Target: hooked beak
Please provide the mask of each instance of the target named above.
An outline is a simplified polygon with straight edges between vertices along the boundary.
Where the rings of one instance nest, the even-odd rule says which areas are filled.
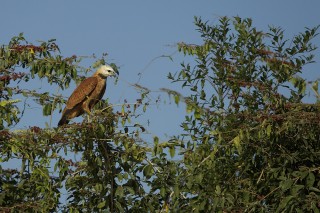
[[[118,70],[113,70],[113,73],[109,76],[111,77],[115,77],[115,78],[119,76],[119,74]]]

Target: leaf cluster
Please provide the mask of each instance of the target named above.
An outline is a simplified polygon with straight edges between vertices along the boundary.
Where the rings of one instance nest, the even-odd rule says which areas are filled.
[[[318,212],[320,207],[319,201],[320,195],[320,162],[318,157],[320,149],[319,138],[319,104],[303,104],[303,99],[306,95],[307,82],[299,76],[306,64],[313,63],[313,51],[317,48],[310,42],[317,34],[318,27],[309,29],[290,40],[286,40],[282,29],[270,26],[268,32],[263,32],[252,26],[252,19],[247,19],[222,17],[217,25],[210,25],[199,18],[194,19],[203,40],[201,45],[178,43],[179,51],[194,57],[195,63],[182,63],[182,70],[174,74],[169,74],[169,78],[175,82],[181,82],[182,87],[190,92],[190,96],[184,97],[188,114],[182,126],[185,131],[184,135],[176,137],[176,141],[184,140],[183,159],[180,167],[184,168],[179,179],[179,195],[173,196],[173,209],[186,211],[243,212],[249,211],[270,212],[295,211],[300,212],[313,211]]]
[[[9,43],[0,47],[0,102],[1,100],[0,111],[2,115],[0,119],[0,129],[3,129],[7,126],[11,126],[18,123],[23,113],[23,110],[15,104],[21,99],[16,99],[12,100],[13,97],[19,95],[26,98],[34,97],[36,101],[45,107],[44,114],[48,115],[52,112],[51,108],[55,108],[60,102],[59,98],[55,98],[47,93],[41,93],[35,90],[31,90],[27,88],[21,88],[21,84],[37,77],[39,79],[45,79],[50,85],[55,84],[62,88],[68,87],[71,80],[75,80],[77,77],[77,73],[76,66],[77,58],[75,55],[64,59],[59,53],[59,48],[54,39],[35,45],[30,43],[24,38],[23,33],[18,36],[13,37]],[[49,105],[48,103],[54,103]]]

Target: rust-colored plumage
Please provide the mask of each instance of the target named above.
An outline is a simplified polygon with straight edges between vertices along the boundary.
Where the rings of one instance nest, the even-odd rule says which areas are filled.
[[[62,113],[62,116],[58,124],[60,126],[68,123],[71,118],[77,117],[81,115],[85,112],[89,114],[94,106],[103,96],[105,92],[106,88],[106,78],[109,76],[113,76],[117,73],[108,65],[103,65],[90,77],[81,82],[71,95],[68,100],[65,108]]]

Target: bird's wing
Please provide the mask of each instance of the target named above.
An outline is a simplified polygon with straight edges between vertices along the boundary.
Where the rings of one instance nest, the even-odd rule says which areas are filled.
[[[86,97],[90,95],[90,94],[95,88],[97,86],[98,80],[96,77],[90,77],[81,82],[71,95],[68,100],[66,104],[66,108],[68,109],[72,109],[74,107],[78,104],[82,102],[86,99]]]

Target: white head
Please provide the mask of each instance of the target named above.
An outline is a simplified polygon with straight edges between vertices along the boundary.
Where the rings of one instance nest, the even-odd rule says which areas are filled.
[[[106,78],[110,76],[113,76],[118,75],[118,72],[114,71],[114,69],[109,65],[103,65],[99,67],[96,73],[102,77],[102,78]]]

